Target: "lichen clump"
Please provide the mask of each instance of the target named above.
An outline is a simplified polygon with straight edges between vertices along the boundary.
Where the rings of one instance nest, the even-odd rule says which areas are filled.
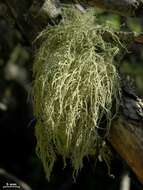
[[[37,151],[43,163],[48,178],[50,175],[58,155],[63,157],[64,164],[66,164],[66,159],[70,160],[74,171],[76,172],[83,167],[83,158],[90,155],[96,155],[96,148],[99,137],[98,139],[97,127],[100,127],[103,116],[106,117],[106,128],[109,129],[111,122],[113,116],[111,112],[112,104],[114,99],[115,106],[118,103],[120,91],[119,78],[116,68],[114,57],[119,51],[119,39],[113,34],[112,41],[104,41],[103,36],[104,31],[110,32],[108,27],[97,24],[94,16],[90,13],[82,14],[73,9],[63,11],[63,18],[59,25],[51,26],[44,30],[38,37],[42,42],[36,54],[34,66],[34,75],[35,79],[33,88],[34,102],[34,110],[37,121],[36,127],[37,147]]]

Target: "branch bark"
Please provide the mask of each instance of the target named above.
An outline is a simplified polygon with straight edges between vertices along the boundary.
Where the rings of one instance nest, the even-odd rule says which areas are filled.
[[[60,8],[56,7],[56,3],[55,5],[52,0],[48,1],[48,5],[46,1],[40,1],[43,3],[39,3],[39,1],[38,0],[34,0],[33,3],[27,2],[27,0],[22,0],[22,2],[21,2],[17,0],[14,1],[4,0],[14,18],[19,29],[26,40],[30,43],[34,40],[38,33],[45,27],[46,27],[50,19],[52,20],[54,17],[54,23],[58,17],[59,15],[60,17]],[[121,13],[129,15],[131,14],[133,10],[137,10],[137,6],[133,5],[133,2],[137,0],[120,0],[122,1],[111,0],[111,2],[106,0],[87,0],[88,3],[92,6],[99,6],[99,7],[107,9],[112,12]],[[119,32],[115,34],[117,35],[125,41],[129,39],[138,43],[142,43],[143,45],[143,33],[139,34],[130,32]],[[139,2],[141,1],[141,3],[139,3],[138,8],[142,6],[143,6],[143,0],[138,0]],[[105,38],[110,38],[110,34],[107,32],[108,33],[104,34]]]
[[[109,140],[111,144],[115,149],[127,163],[132,169],[137,176],[140,182],[143,184],[143,100],[131,93],[127,90],[123,89],[123,99],[122,110],[122,114],[117,120],[113,122],[108,140]]]
[[[4,170],[5,169],[0,168],[0,178],[4,178],[4,179],[6,182],[6,184],[4,184],[3,189],[15,189],[28,190],[32,190],[31,187],[24,182],[13,175]],[[2,185],[1,183],[0,185]]]
[[[61,0],[61,2],[68,3],[74,2],[77,3],[81,3],[81,4],[93,7],[97,7],[107,11],[110,12],[112,12],[121,15],[125,16],[142,17],[143,15],[143,0],[68,0],[70,1],[65,0]]]
[[[115,0],[88,0],[84,1],[86,0],[81,1],[83,0],[79,1],[85,3],[85,2],[90,6],[96,6],[100,8],[108,11],[111,12],[122,15],[127,16],[143,16],[143,1],[141,0],[119,0],[121,1]]]
[[[127,163],[134,172],[138,178],[141,183],[143,184],[143,123],[139,122],[134,122],[130,120],[126,120],[123,116],[120,116],[120,117],[117,121],[113,122],[113,126],[111,127],[109,140],[111,144],[114,148]]]
[[[117,120],[113,122],[110,133],[109,140],[111,144],[115,149],[127,163],[132,169],[137,176],[140,182],[143,184],[143,100],[140,99],[136,97],[128,95],[124,95],[123,100],[123,110],[122,114]]]

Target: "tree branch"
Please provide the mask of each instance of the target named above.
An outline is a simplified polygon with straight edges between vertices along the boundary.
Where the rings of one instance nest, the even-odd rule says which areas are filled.
[[[125,92],[123,98],[122,114],[117,120],[113,122],[110,132],[109,140],[111,144],[115,149],[127,163],[129,165],[136,175],[141,183],[143,184],[143,100],[140,99],[133,95],[129,93]]]
[[[0,179],[2,176],[5,180],[6,182],[7,183],[3,185],[6,186],[2,188],[4,189],[15,189],[28,190],[32,190],[31,187],[24,182],[19,179],[13,175],[4,170],[5,169],[0,168]],[[2,185],[1,183],[0,185]]]
[[[82,3],[82,2],[85,3],[85,2],[90,6],[96,6],[100,8],[108,11],[111,12],[122,15],[127,16],[143,16],[143,1],[141,0],[88,0],[84,1],[86,0],[80,0],[82,1],[78,0]]]

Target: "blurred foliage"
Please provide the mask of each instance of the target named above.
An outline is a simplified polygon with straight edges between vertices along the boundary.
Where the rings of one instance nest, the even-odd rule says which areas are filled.
[[[133,83],[136,88],[138,94],[142,97],[143,97],[143,45],[137,44],[138,43],[134,43],[132,44],[131,44],[122,60],[120,65],[119,65],[121,73],[124,75],[128,82],[132,84]],[[97,10],[97,15],[99,20],[100,18],[100,22],[105,21],[112,26],[115,30],[120,31],[118,30],[126,31],[143,32],[143,18],[130,18],[132,17],[127,18],[112,14],[111,14]]]

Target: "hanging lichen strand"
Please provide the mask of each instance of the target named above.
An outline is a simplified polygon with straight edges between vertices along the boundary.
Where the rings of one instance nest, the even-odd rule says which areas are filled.
[[[36,129],[37,145],[37,151],[42,161],[48,178],[49,178],[58,155],[62,156],[65,164],[67,159],[70,159],[73,170],[76,174],[78,170],[82,168],[83,162],[83,158],[90,155],[96,155],[96,149],[98,138],[97,129],[100,125],[103,116],[106,117],[106,128],[109,129],[112,118],[111,110],[113,99],[116,105],[118,105],[120,90],[119,83],[119,79],[114,60],[115,55],[118,53],[120,44],[118,38],[110,32],[109,28],[106,26],[98,25],[95,20],[95,18],[90,11],[90,13],[82,14],[73,9],[63,10],[63,21],[58,25],[49,27],[42,32],[39,37],[42,42],[40,48],[36,54],[34,66],[34,75],[35,79],[33,88],[34,102],[34,110],[37,121]],[[112,34],[112,39],[110,42],[104,41],[102,37],[105,30]]]

